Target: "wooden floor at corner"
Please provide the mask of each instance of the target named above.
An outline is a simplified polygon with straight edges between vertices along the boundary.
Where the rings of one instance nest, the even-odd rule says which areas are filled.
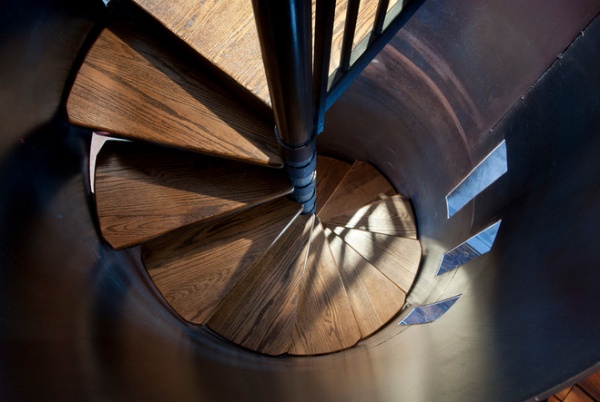
[[[548,399],[548,402],[600,402],[600,370],[578,383],[572,386],[568,387],[557,393]]]

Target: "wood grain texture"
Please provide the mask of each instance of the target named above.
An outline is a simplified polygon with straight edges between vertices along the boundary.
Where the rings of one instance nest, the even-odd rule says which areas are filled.
[[[568,394],[563,401],[564,402],[596,402],[594,398],[591,397],[578,386],[576,384],[571,390]]]
[[[353,213],[364,206],[379,200],[397,194],[390,183],[371,165],[365,162],[357,161],[343,179],[340,183],[336,190],[320,211],[318,215],[321,221],[325,222],[334,217],[346,214]]]
[[[286,352],[289,346],[297,311],[299,295],[309,247],[309,241],[314,219],[313,215],[300,215],[267,252],[251,267],[246,275],[238,282],[224,299],[208,323],[210,328],[225,338],[237,344],[255,351],[271,355],[278,355]]]
[[[157,147],[140,144],[120,142],[111,142],[106,144],[98,155],[95,184],[97,209],[102,236],[115,248],[130,247],[175,229],[192,223],[225,215],[275,199],[291,192],[292,188],[282,171]]]
[[[133,0],[157,20],[217,67],[230,76],[267,105],[271,103],[251,1],[247,0],[231,0],[227,1],[209,0],[204,1],[182,0],[161,1],[157,0]],[[331,58],[329,72],[333,73],[339,64],[347,4],[347,0],[338,0],[336,4],[331,52]],[[377,0],[361,0],[354,42],[354,47],[371,31],[377,4]],[[314,28],[314,17],[315,1],[313,0],[313,25]]]
[[[359,209],[353,213],[348,213],[328,219],[324,223],[333,226],[342,226],[347,228],[356,229],[414,239],[417,239],[417,231],[415,221],[410,203],[407,199],[399,195],[380,200]]]
[[[311,243],[295,326],[293,331],[291,344],[288,353],[295,355],[311,355],[329,353],[348,348],[356,344],[362,337],[347,294],[335,261],[327,244],[322,225],[317,219],[311,238]]]
[[[565,397],[566,397],[573,387],[574,386],[569,386],[571,387],[568,387],[555,394],[555,396],[558,400],[563,401]]]
[[[402,290],[407,294],[410,289],[416,276],[419,266],[422,252],[420,242],[417,240],[374,233],[359,230],[336,227],[330,229],[350,246],[398,286]]]
[[[351,167],[351,165],[345,162],[330,157],[318,156],[317,161],[317,191],[316,210],[317,216],[323,206],[331,196]]]
[[[363,338],[367,337],[379,329],[400,311],[405,301],[406,293],[397,286],[353,249],[332,232],[326,228],[325,233],[331,250],[350,300],[354,314]]]
[[[600,372],[596,372],[590,376],[579,383],[578,385],[594,398],[600,401]]]
[[[265,103],[270,105],[270,99],[261,55],[261,51],[251,1],[247,0],[230,0],[226,1],[212,0],[201,1],[191,0],[172,0],[168,1],[150,0],[133,0],[140,6],[204,57],[216,66],[241,84]]]
[[[146,243],[142,246],[142,260],[154,284],[174,310],[187,321],[198,324],[204,324],[210,317],[221,300],[254,262],[265,253],[276,239],[302,210],[301,206],[285,198],[281,198],[233,215],[214,220],[207,224],[201,223],[186,227]]]
[[[336,5],[331,53],[331,58],[329,72],[331,75],[339,65],[340,59],[343,36],[344,26],[346,20],[347,0],[337,0]],[[360,3],[353,44],[353,48],[372,31],[378,0],[361,0]]]
[[[119,23],[103,31],[89,52],[76,78],[67,103],[67,111],[70,123],[112,133],[126,138],[143,140],[252,163],[278,167],[282,166],[278,145],[273,133],[274,121],[262,117],[242,103],[232,94],[212,82],[211,78],[175,55],[160,43],[160,39],[141,32],[134,24]],[[166,5],[172,2],[161,2]]]

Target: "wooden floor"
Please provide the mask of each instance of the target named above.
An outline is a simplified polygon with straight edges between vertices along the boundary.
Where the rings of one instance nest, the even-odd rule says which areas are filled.
[[[584,380],[572,386],[566,388],[549,398],[547,402],[600,402],[600,371],[593,374]]]
[[[226,1],[208,0],[204,1],[184,0],[161,1],[157,0],[134,0],[138,5],[209,61],[243,86],[267,105],[271,104],[252,7],[251,0],[232,0]],[[338,67],[339,63],[348,0],[338,0],[336,4],[330,66],[330,74]],[[378,2],[377,0],[360,0],[358,17],[353,45],[354,47],[371,31]],[[388,6],[388,11],[397,1],[391,0]],[[313,17],[315,4],[313,0]]]

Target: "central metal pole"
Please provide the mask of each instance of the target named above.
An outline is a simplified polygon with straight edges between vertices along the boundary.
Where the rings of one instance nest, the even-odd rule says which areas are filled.
[[[295,189],[291,197],[303,205],[304,213],[314,213],[316,197],[316,153],[312,90],[312,65],[311,61],[312,47],[311,0],[253,0],[253,6],[270,95],[274,112],[276,125],[275,133],[281,145],[286,170]]]

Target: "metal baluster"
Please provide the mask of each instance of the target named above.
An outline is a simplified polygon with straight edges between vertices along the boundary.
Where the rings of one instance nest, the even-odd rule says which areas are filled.
[[[350,85],[355,78],[360,74],[373,59],[393,37],[397,33],[399,29],[405,25],[426,0],[412,0],[407,2],[399,1],[390,9],[386,18],[390,18],[390,23],[380,35],[371,37],[371,40],[363,40],[357,47],[357,49],[348,56],[353,58],[352,66],[342,75],[338,75],[330,78],[329,88],[326,103],[326,111],[330,108]]]
[[[329,70],[333,32],[333,28],[335,12],[335,0],[318,0],[316,6],[315,33],[314,65],[313,67],[313,100],[315,108],[315,131],[318,135],[323,131]]]
[[[360,0],[348,0],[342,45],[341,53],[339,70],[346,71],[350,66],[350,60],[353,44],[360,3]]]
[[[376,36],[381,34],[383,30],[383,26],[389,3],[389,0],[379,0],[378,5],[375,16],[373,27],[373,32]],[[403,0],[398,0],[401,1]]]
[[[313,213],[316,196],[315,182],[316,156],[313,109],[311,51],[312,51],[311,0],[253,0],[253,6],[261,48],[262,55],[276,122],[276,134],[281,144],[287,172],[295,188],[292,198],[303,205],[305,213]]]

